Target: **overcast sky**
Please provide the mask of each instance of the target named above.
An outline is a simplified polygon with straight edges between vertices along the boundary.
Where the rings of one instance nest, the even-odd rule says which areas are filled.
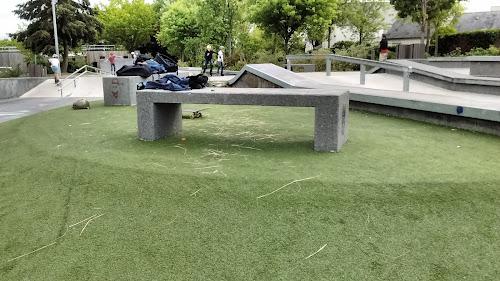
[[[18,30],[18,26],[24,23],[14,15],[12,11],[16,9],[16,5],[22,3],[26,2],[28,0],[2,0],[2,9],[0,9],[0,40],[3,39],[8,38],[7,34],[15,32]],[[464,2],[464,6],[466,6],[468,12],[490,11],[491,6],[500,6],[500,0],[468,0],[468,2]],[[105,3],[109,3],[109,0],[90,0],[91,4],[96,4],[100,2]],[[145,2],[152,3],[153,0],[146,0]]]

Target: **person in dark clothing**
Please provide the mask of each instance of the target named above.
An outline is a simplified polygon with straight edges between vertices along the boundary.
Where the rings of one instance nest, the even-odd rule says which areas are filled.
[[[387,60],[388,50],[388,42],[386,36],[386,34],[382,34],[382,39],[379,44],[379,46],[380,52],[379,61],[383,61]]]
[[[206,50],[204,54],[205,61],[203,69],[203,74],[204,74],[207,68],[207,64],[210,64],[210,76],[212,76],[213,66],[213,54],[215,54],[217,55],[218,53],[212,50],[210,45],[208,45]]]

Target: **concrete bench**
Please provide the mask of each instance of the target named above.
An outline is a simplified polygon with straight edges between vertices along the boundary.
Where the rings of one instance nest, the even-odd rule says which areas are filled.
[[[269,89],[259,88],[255,89],[227,88],[206,88],[198,90],[173,92],[161,90],[143,90],[137,91],[138,136],[141,140],[155,141],[176,134],[182,130],[182,103],[199,104],[246,105],[275,106],[308,107],[315,107],[315,121],[314,148],[318,151],[338,151],[347,140],[349,99],[349,93],[345,90],[321,89]]]
[[[306,72],[315,72],[315,64],[293,64],[293,63],[290,65],[292,69],[296,67],[303,68],[303,71]],[[287,68],[287,64],[283,65],[284,68]],[[289,70],[291,70],[290,68]]]

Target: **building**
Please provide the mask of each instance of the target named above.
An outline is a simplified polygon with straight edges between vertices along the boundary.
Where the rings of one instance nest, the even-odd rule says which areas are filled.
[[[318,44],[317,41],[313,46],[313,43],[309,41],[306,42],[305,52],[315,49],[324,48],[328,48],[334,44],[341,41],[359,41],[359,35],[352,32],[348,25],[343,26],[333,26],[330,36],[330,46],[328,46],[328,39]],[[392,5],[390,5],[388,0],[382,0],[380,1],[388,3],[386,10],[382,11],[382,15],[384,19],[383,23],[389,27],[393,24],[397,17],[397,13],[394,9]],[[373,44],[374,43],[379,41],[382,34],[387,32],[388,30],[381,29],[376,33]]]
[[[500,7],[492,7],[492,11],[486,12],[465,13],[459,19],[459,24],[455,27],[458,32],[485,30],[500,29]],[[387,33],[387,37],[390,45],[409,44],[413,44],[420,43],[420,39],[421,33],[419,24],[405,22],[397,19]]]

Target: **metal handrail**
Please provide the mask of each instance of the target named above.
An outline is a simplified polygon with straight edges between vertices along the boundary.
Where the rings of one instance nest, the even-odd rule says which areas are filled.
[[[67,77],[61,82],[59,90],[61,93],[61,97],[63,97],[63,88],[64,88],[73,82],[74,83],[74,87],[76,87],[76,80],[87,73],[90,73],[98,75],[102,75],[103,73],[110,74],[110,73],[101,69],[92,66],[84,65],[84,66],[80,68]],[[79,72],[84,69],[85,69],[85,71],[79,75],[73,78],[67,83],[64,84],[69,78],[79,73]],[[96,72],[89,71],[88,68],[96,70]]]
[[[403,91],[408,92],[409,90],[409,78],[412,71],[412,67],[399,65],[386,62],[381,62],[364,59],[345,56],[330,54],[321,55],[315,54],[305,54],[301,55],[286,55],[287,65],[287,69],[291,71],[291,59],[326,59],[326,75],[331,77],[331,61],[333,60],[351,63],[360,65],[360,84],[365,85],[366,66],[378,67],[391,70],[403,72]]]

